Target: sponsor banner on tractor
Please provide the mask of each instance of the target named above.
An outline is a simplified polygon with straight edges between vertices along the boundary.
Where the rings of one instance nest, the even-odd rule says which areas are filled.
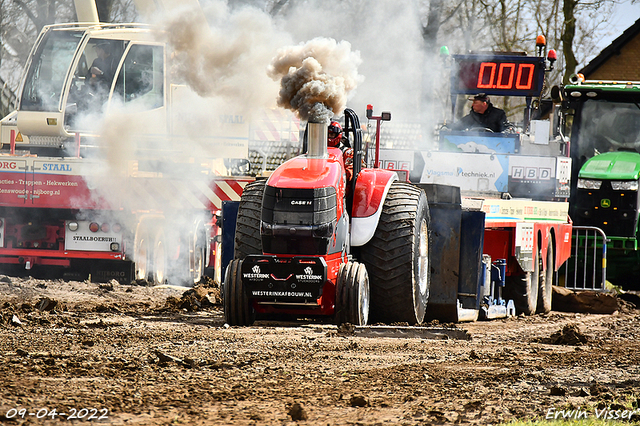
[[[283,298],[287,299],[304,298],[304,299],[320,297],[327,275],[327,266],[323,258],[277,258],[273,256],[248,256],[243,262],[241,270],[243,281],[251,297],[262,298]]]

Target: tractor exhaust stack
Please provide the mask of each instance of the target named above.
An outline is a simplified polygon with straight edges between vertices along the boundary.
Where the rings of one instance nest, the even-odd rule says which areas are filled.
[[[307,122],[307,133],[308,155],[309,158],[328,158],[327,144],[328,132],[328,127],[326,123]]]

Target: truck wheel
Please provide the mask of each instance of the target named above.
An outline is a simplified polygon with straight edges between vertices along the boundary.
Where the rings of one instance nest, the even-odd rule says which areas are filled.
[[[549,313],[552,308],[552,296],[554,276],[554,262],[555,258],[553,242],[551,237],[548,238],[546,269],[542,269],[540,275],[538,295],[537,310],[538,313]]]
[[[516,275],[507,277],[506,292],[506,298],[513,299],[517,314],[523,313],[526,315],[534,315],[536,312],[538,295],[540,266],[539,263],[539,250],[536,249],[533,261],[533,271],[525,273],[521,275]]]
[[[241,272],[242,260],[236,259],[231,261],[226,269],[223,291],[223,302],[225,322],[232,326],[247,326],[252,324],[255,320],[255,314],[245,291],[242,280]]]
[[[369,274],[371,298],[370,321],[389,323],[400,322],[419,324],[424,320],[429,292],[430,276],[429,241],[430,219],[427,199],[423,190],[408,183],[394,182],[389,189],[378,225],[372,240],[360,249],[360,260],[365,266]]]
[[[370,294],[368,274],[364,265],[357,262],[349,262],[340,266],[336,286],[336,322],[338,326],[344,323],[350,323],[356,325],[364,325],[368,324]]]
[[[256,254],[262,254],[262,243],[260,233],[260,228],[262,204],[263,195],[266,184],[266,180],[257,180],[248,184],[244,189],[239,203],[234,241],[235,246],[234,251],[234,259],[244,259],[247,255]]]

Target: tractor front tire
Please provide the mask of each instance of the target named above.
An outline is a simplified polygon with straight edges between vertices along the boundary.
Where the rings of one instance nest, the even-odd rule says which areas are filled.
[[[225,322],[232,326],[248,326],[254,323],[255,319],[255,313],[247,296],[242,280],[241,268],[243,260],[235,259],[230,262],[226,270],[223,292],[223,302]]]
[[[366,267],[369,274],[371,298],[370,303],[370,321],[388,323],[406,322],[412,325],[422,323],[426,312],[430,283],[430,262],[429,251],[430,219],[427,198],[423,190],[411,184],[402,182],[393,182],[388,192],[375,233],[371,240],[360,249],[360,260]]]
[[[370,292],[369,280],[366,268],[363,264],[356,262],[348,262],[341,265],[338,275],[336,286],[336,312],[335,316],[337,325],[345,323],[362,326],[368,324]]]
[[[246,185],[244,189],[239,203],[234,241],[234,259],[244,259],[247,255],[258,254],[262,254],[262,243],[260,233],[260,227],[263,195],[266,184],[266,180],[257,180]]]

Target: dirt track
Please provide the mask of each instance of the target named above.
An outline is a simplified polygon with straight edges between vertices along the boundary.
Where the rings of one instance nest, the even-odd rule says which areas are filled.
[[[637,342],[640,335],[640,311],[627,304],[614,316],[564,313],[453,325],[458,331],[420,337],[371,337],[320,323],[260,323],[250,328],[225,328],[216,288],[200,288],[198,293],[181,289],[8,278],[0,275],[0,424],[61,424],[72,414],[104,418],[93,422],[116,425],[200,424],[213,425],[283,424],[361,425],[488,424],[519,418],[542,418],[561,414],[584,418],[625,416],[640,424],[640,356]],[[466,333],[471,340],[449,338]]]

